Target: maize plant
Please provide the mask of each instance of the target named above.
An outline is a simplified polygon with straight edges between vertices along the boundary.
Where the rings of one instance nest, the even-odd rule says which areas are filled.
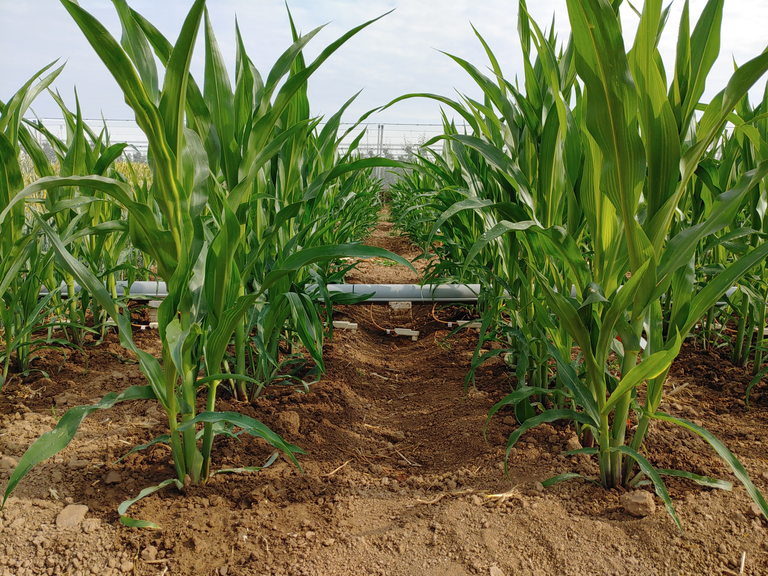
[[[20,163],[22,147],[31,158],[38,174],[48,175],[50,167],[41,149],[22,122],[23,116],[35,98],[51,84],[60,73],[64,66],[55,69],[40,79],[55,63],[51,63],[39,71],[23,86],[18,90],[7,104],[0,103],[0,211],[7,224],[0,227],[0,327],[2,331],[4,347],[0,355],[0,388],[8,377],[11,355],[16,353],[19,372],[27,371],[33,350],[44,343],[32,340],[32,333],[44,325],[45,312],[54,294],[51,259],[40,253],[39,228],[35,222],[28,222],[24,204],[12,201],[25,185]],[[51,293],[38,302],[40,290],[44,283]],[[41,80],[33,86],[36,79]]]
[[[499,182],[506,196],[465,200],[454,205],[438,219],[436,229],[462,210],[481,212],[487,229],[474,242],[463,268],[504,236],[516,237],[513,250],[495,264],[500,277],[511,262],[526,261],[529,268],[504,277],[524,279],[535,309],[544,310],[535,320],[548,331],[547,348],[557,364],[557,396],[566,395],[566,405],[541,405],[542,412],[527,417],[509,438],[507,454],[525,431],[542,423],[566,419],[579,423],[588,442],[583,452],[597,456],[601,482],[605,487],[634,485],[648,478],[677,523],[671,502],[658,471],[639,453],[651,419],[674,422],[703,437],[723,458],[767,517],[768,506],[732,453],[713,434],[689,421],[659,412],[664,381],[684,339],[730,287],[765,261],[768,250],[755,234],[737,257],[724,256],[718,273],[697,283],[695,254],[716,235],[733,226],[741,207],[760,186],[768,171],[764,160],[733,167],[726,156],[720,159],[721,190],[710,186],[711,149],[724,137],[727,122],[744,123],[734,114],[755,82],[768,70],[768,51],[738,67],[725,88],[706,105],[700,102],[708,74],[718,54],[723,0],[710,0],[691,34],[686,3],[680,25],[675,73],[670,84],[656,45],[668,17],[658,0],[645,1],[632,48],[626,50],[618,8],[621,3],[604,0],[567,0],[572,33],[564,51],[556,55],[552,35],[547,38],[527,15],[525,3],[520,1],[520,31],[524,55],[526,95],[504,80],[498,63],[489,50],[495,83],[466,61],[453,57],[484,88],[484,104],[465,99],[464,105],[429,94],[462,115],[473,129],[473,135],[449,134],[446,138],[477,150],[493,168],[494,187]],[[549,393],[542,386],[522,386],[491,409],[490,417],[503,406],[516,405]],[[708,205],[695,207],[692,194],[701,188],[700,179],[709,189]],[[528,57],[530,40],[535,42],[539,56],[533,65]],[[609,354],[619,359],[619,370],[609,371]],[[633,412],[639,422],[630,435],[627,422]],[[723,487],[720,481],[696,477],[698,482]],[[687,472],[664,470],[665,474],[694,478]],[[571,344],[578,353],[577,362],[571,363]]]
[[[313,123],[307,118],[285,119],[297,107],[302,108],[302,92],[311,73],[350,37],[374,21],[355,28],[327,48],[305,69],[298,65],[278,91],[279,80],[292,69],[304,46],[319,30],[297,40],[278,61],[263,87],[253,77],[236,115],[202,0],[194,1],[175,44],[167,43],[147,21],[131,10],[123,0],[115,1],[124,32],[120,44],[100,22],[71,0],[61,1],[121,88],[150,144],[152,182],[137,191],[121,180],[98,175],[41,178],[20,192],[0,216],[0,222],[27,198],[58,187],[77,188],[83,196],[95,190],[128,214],[127,224],[132,244],[156,262],[158,276],[167,283],[168,294],[157,311],[163,363],[134,345],[128,311],[121,312],[99,278],[68,251],[65,240],[47,223],[48,214],[37,214],[38,224],[49,240],[59,266],[74,277],[117,323],[122,345],[135,353],[149,384],[108,394],[96,405],[73,408],[62,417],[56,428],[36,441],[22,457],[6,488],[5,499],[32,466],[61,450],[73,438],[81,421],[90,413],[132,399],[157,399],[168,415],[169,432],[152,442],[167,442],[170,446],[177,476],[139,493],[139,499],[172,483],[181,488],[188,483],[205,482],[211,474],[213,437],[237,426],[285,452],[295,464],[299,448],[288,443],[257,420],[233,412],[217,413],[214,406],[221,379],[250,380],[246,375],[221,373],[225,352],[248,310],[266,293],[287,294],[286,280],[305,266],[346,255],[390,257],[408,263],[383,250],[356,245],[316,246],[294,251],[265,272],[254,292],[244,293],[243,279],[258,262],[243,251],[248,213],[256,185],[267,170],[276,170],[281,150]],[[296,203],[314,199],[335,174],[332,170],[315,180],[308,191],[291,188],[291,204],[272,206],[278,220],[286,221],[296,215]],[[206,20],[206,91],[201,92],[188,70],[200,25]],[[155,526],[150,522],[131,519],[124,513],[136,499],[124,502],[118,509],[123,523],[132,526]],[[253,256],[271,239],[274,229],[264,230]],[[156,67],[152,47],[166,69],[161,83]],[[204,410],[198,414],[197,393],[202,388],[206,394]],[[90,227],[121,226],[118,220]],[[282,326],[283,311],[276,320]]]

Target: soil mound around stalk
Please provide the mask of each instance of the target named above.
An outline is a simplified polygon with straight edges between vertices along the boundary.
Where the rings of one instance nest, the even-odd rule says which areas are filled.
[[[681,479],[666,479],[683,531],[679,531],[657,497],[654,513],[640,518],[628,514],[621,505],[622,490],[607,490],[582,478],[543,488],[541,481],[569,471],[594,479],[598,468],[588,456],[562,456],[574,443],[574,433],[566,424],[544,425],[525,433],[509,454],[507,475],[504,470],[507,437],[518,426],[510,409],[501,409],[484,428],[489,409],[516,385],[511,371],[499,357],[485,363],[468,386],[464,379],[478,338],[474,329],[453,332],[445,322],[464,318],[464,309],[415,305],[407,315],[392,315],[384,304],[337,307],[333,318],[358,323],[357,332],[336,330],[324,349],[327,374],[307,392],[287,386],[269,388],[250,406],[237,403],[223,390],[216,409],[239,411],[258,418],[309,453],[300,457],[303,473],[281,457],[260,473],[215,475],[206,486],[189,486],[184,494],[170,487],[138,502],[127,513],[160,524],[161,530],[132,530],[119,524],[118,504],[175,475],[168,448],[160,444],[118,460],[132,448],[168,431],[166,416],[153,402],[133,402],[91,415],[67,449],[35,468],[20,484],[0,515],[0,575],[303,575],[356,576],[361,574],[440,575],[768,574],[767,521],[754,514],[746,492],[705,442],[681,429],[654,421],[645,449],[648,458],[658,468],[678,468],[735,482],[732,492],[706,489]],[[46,372],[12,380],[0,393],[0,488],[4,489],[18,458],[41,433],[51,429],[67,408],[144,381],[137,365],[111,335],[102,345],[86,348],[88,359],[78,352],[47,350],[34,366]],[[768,451],[765,383],[754,387],[749,411],[742,400],[750,377],[690,340],[672,370],[663,409],[709,428],[735,452],[760,490],[768,492]],[[213,452],[217,469],[262,465],[274,452],[264,442],[244,435],[237,439],[217,437]],[[136,330],[139,346],[158,355],[157,332]],[[397,246],[405,241],[385,233],[370,240],[408,255],[414,254]],[[385,332],[401,326],[420,332],[417,341]],[[89,507],[83,519],[72,515],[64,509],[73,503]],[[362,283],[391,282],[355,272]],[[76,525],[56,521],[61,514]]]

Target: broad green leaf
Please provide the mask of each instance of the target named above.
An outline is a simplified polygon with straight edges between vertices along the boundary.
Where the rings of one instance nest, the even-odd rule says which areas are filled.
[[[211,114],[221,144],[222,156],[222,170],[230,191],[237,185],[240,160],[239,149],[235,136],[235,119],[234,96],[224,60],[219,48],[208,13],[206,8],[205,13],[205,71],[204,96]]]
[[[615,292],[608,307],[603,311],[601,330],[599,335],[596,349],[598,356],[597,360],[600,365],[604,365],[607,360],[607,356],[613,337],[613,332],[621,316],[628,311],[629,305],[635,298],[636,293],[641,284],[642,279],[650,263],[649,259],[640,269],[634,273],[630,279]],[[635,353],[639,352],[639,348],[635,350],[628,349]]]
[[[677,424],[697,434],[707,441],[718,454],[732,470],[734,474],[744,487],[751,498],[760,508],[765,518],[768,518],[768,504],[763,496],[757,488],[753,484],[743,466],[730,450],[718,439],[709,431],[687,420],[669,415],[660,412],[656,412],[651,416],[654,418]]]
[[[131,400],[147,400],[156,399],[156,395],[150,386],[131,386],[121,393],[111,392],[107,394],[95,405],[79,406],[68,410],[61,418],[54,429],[41,435],[27,450],[19,461],[10,478],[4,494],[3,505],[22,478],[36,465],[64,449],[74,437],[82,422],[87,416],[96,411],[111,408],[115,403]]]
[[[623,374],[619,384],[606,401],[601,411],[601,415],[606,416],[609,414],[621,397],[630,392],[644,380],[654,378],[668,371],[672,363],[679,353],[679,350],[682,343],[682,339],[678,333],[671,347],[667,350],[656,352],[645,358],[637,365],[631,368],[625,376]]]
[[[599,427],[600,416],[597,404],[590,391],[581,381],[571,365],[563,359],[558,350],[553,344],[548,342],[547,345],[550,353],[557,363],[558,375],[564,385],[571,393],[576,405],[582,408],[591,419],[589,424],[595,427]]]
[[[300,448],[287,442],[262,423],[255,419],[236,412],[204,412],[197,415],[194,419],[184,423],[179,426],[178,430],[182,432],[198,423],[209,423],[214,424],[220,422],[226,422],[242,428],[252,436],[261,438],[265,440],[271,445],[283,451],[294,463],[301,471],[301,467],[294,454],[305,454],[305,452]]]
[[[644,149],[637,126],[637,92],[630,73],[620,26],[612,7],[603,0],[567,0],[574,41],[577,72],[584,81],[587,98],[586,122],[589,130],[603,154],[603,170],[601,188],[620,212],[625,225],[631,270],[637,270],[644,263],[633,226],[641,188],[646,170]]]
[[[483,430],[484,436],[491,418],[501,408],[508,405],[515,405],[533,395],[543,395],[547,396],[553,394],[565,395],[565,392],[561,390],[527,386],[522,386],[512,393],[506,396],[491,408],[485,422]]]

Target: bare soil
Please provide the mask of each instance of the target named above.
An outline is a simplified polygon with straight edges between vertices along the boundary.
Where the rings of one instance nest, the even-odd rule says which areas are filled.
[[[567,424],[547,425],[526,433],[510,454],[508,478],[503,469],[506,440],[516,425],[512,411],[499,411],[482,434],[489,408],[515,386],[509,370],[499,358],[479,369],[474,388],[463,381],[478,337],[471,329],[452,334],[445,321],[459,319],[462,309],[414,306],[410,314],[393,315],[385,305],[338,307],[333,317],[359,323],[357,333],[337,330],[324,351],[328,373],[306,393],[285,387],[270,389],[251,405],[238,404],[223,390],[216,409],[237,410],[258,418],[309,453],[300,457],[303,473],[281,458],[258,474],[217,474],[204,486],[187,488],[185,495],[170,487],[138,502],[128,513],[158,523],[161,530],[132,530],[120,524],[117,507],[123,501],[175,474],[168,449],[160,444],[116,462],[132,448],[167,431],[167,419],[153,402],[135,402],[92,414],[68,448],[33,470],[20,484],[0,515],[0,576],[41,574],[162,576],[169,575],[483,575],[768,574],[768,542],[765,519],[754,514],[746,492],[705,442],[681,429],[655,422],[645,447],[648,459],[659,468],[678,468],[734,481],[732,492],[707,489],[677,478],[666,481],[684,530],[679,530],[656,497],[656,511],[640,519],[627,514],[620,502],[622,490],[609,490],[580,479],[543,489],[539,482],[562,472],[595,476],[598,468],[588,456],[561,456],[575,436]],[[103,344],[88,349],[88,360],[76,351],[49,351],[34,364],[49,375],[13,379],[0,393],[0,489],[25,449],[70,407],[144,381],[134,361],[111,334]],[[768,390],[763,382],[754,388],[749,411],[743,401],[749,378],[715,350],[703,351],[693,339],[685,345],[666,385],[672,393],[663,407],[710,429],[736,453],[759,489],[768,493]],[[216,438],[216,468],[256,466],[267,461],[273,450],[261,441],[241,435],[240,440]],[[365,283],[414,282],[412,272],[375,261],[361,265],[352,280]],[[383,224],[370,241],[412,257],[417,251]],[[87,505],[85,517],[70,529],[58,526],[59,513],[69,504]],[[159,354],[157,333],[137,330],[134,337],[142,348]],[[418,340],[389,336],[382,330],[400,325],[420,331]]]

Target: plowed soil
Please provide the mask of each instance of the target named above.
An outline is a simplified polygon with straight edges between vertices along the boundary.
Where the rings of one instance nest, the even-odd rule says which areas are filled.
[[[143,575],[455,575],[768,574],[767,520],[756,514],[745,491],[707,443],[681,429],[659,423],[653,424],[645,448],[648,459],[658,468],[677,468],[733,481],[733,491],[707,489],[684,479],[666,479],[682,527],[680,531],[656,496],[656,511],[642,517],[631,516],[619,501],[624,490],[609,490],[579,478],[544,489],[541,481],[566,471],[594,477],[598,471],[591,457],[561,455],[577,441],[569,424],[545,425],[526,433],[510,454],[508,476],[504,472],[505,441],[517,425],[511,410],[502,409],[484,429],[489,408],[516,385],[508,367],[498,358],[480,368],[474,386],[464,381],[478,336],[472,329],[452,334],[446,322],[463,318],[463,309],[415,305],[409,313],[393,313],[384,305],[337,307],[333,318],[358,323],[357,332],[336,330],[325,348],[327,374],[307,391],[273,387],[250,405],[237,403],[222,389],[216,409],[239,411],[259,419],[308,452],[300,457],[303,473],[281,458],[259,473],[217,474],[205,486],[189,486],[183,494],[171,486],[136,503],[128,514],[160,524],[161,530],[134,530],[119,524],[118,504],[174,475],[169,449],[159,444],[115,462],[132,448],[167,431],[167,418],[153,402],[128,403],[90,415],[69,447],[34,469],[19,485],[0,516],[0,575]],[[48,350],[33,366],[47,373],[12,379],[0,393],[0,486],[3,490],[18,459],[39,435],[53,427],[66,409],[145,381],[129,352],[121,348],[113,334],[102,345],[87,348],[88,358],[75,351]],[[753,389],[749,410],[743,401],[749,378],[717,351],[705,351],[690,339],[672,370],[664,409],[707,427],[731,448],[761,491],[768,492],[768,390],[763,382]],[[238,440],[218,437],[214,449],[216,469],[262,465],[273,452],[264,442],[242,435]],[[412,272],[375,260],[360,265],[351,280],[364,283],[415,282]],[[420,252],[382,223],[370,242],[413,258]],[[140,347],[159,355],[157,334],[147,330],[134,333]],[[87,505],[87,512],[69,528],[60,525],[74,505]],[[400,326],[419,331],[418,340],[388,335],[384,330]]]

